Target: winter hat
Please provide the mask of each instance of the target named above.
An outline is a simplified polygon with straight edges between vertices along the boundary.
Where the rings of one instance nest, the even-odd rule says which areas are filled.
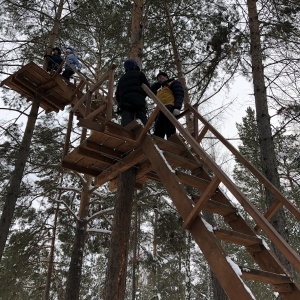
[[[162,71],[161,71],[157,74],[156,78],[157,80],[160,75],[167,77],[169,80],[169,76],[167,75],[168,74]]]
[[[139,70],[139,67],[137,62],[133,59],[129,59],[124,62],[124,66],[125,72],[129,71],[130,70]]]
[[[58,55],[61,55],[61,51],[59,47],[55,47],[51,50],[53,51],[57,50],[58,51]]]
[[[74,48],[70,47],[68,47],[67,46],[66,51],[69,50],[72,54],[74,52]]]

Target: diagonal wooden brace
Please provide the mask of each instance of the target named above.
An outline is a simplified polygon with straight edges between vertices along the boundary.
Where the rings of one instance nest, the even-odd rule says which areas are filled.
[[[283,205],[283,203],[278,199],[274,202],[273,203],[265,214],[264,217],[269,221],[275,214]],[[260,225],[256,225],[254,229],[257,234],[261,229],[259,226]]]
[[[218,186],[220,183],[220,182],[219,178],[215,177],[214,178],[210,183],[200,198],[197,202],[195,206],[188,216],[185,220],[183,226],[185,229],[189,228],[192,223],[196,218],[200,212],[201,210],[215,191]]]

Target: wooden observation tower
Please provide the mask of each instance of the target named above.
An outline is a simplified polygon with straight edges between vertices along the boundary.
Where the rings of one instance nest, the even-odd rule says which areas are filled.
[[[281,299],[300,300],[300,288],[267,246],[271,241],[300,275],[300,257],[272,226],[270,220],[280,207],[284,207],[290,217],[299,223],[300,211],[289,201],[211,125],[198,112],[194,107],[189,105],[184,113],[191,112],[194,122],[194,133],[190,134],[164,106],[146,86],[142,86],[157,106],[144,127],[135,121],[124,127],[111,121],[113,96],[114,67],[110,68],[97,82],[93,82],[81,74],[77,84],[67,82],[57,73],[49,74],[34,63],[30,63],[3,81],[0,85],[5,85],[31,100],[40,97],[40,105],[46,112],[63,110],[67,104],[71,106],[70,116],[62,162],[63,167],[82,173],[94,176],[95,188],[115,179],[120,173],[132,167],[136,167],[136,187],[141,188],[145,182],[154,181],[162,183],[182,218],[184,228],[189,231],[199,246],[209,265],[230,299],[238,300],[254,299],[253,295],[246,285],[248,280],[258,281],[272,286],[274,291],[280,294]],[[251,203],[228,176],[212,159],[199,144],[208,133],[213,136],[240,162],[275,196],[276,200],[269,210],[262,213]],[[176,127],[178,133],[166,140],[150,135],[149,129],[159,110],[163,111]],[[253,259],[253,268],[238,266],[230,259],[223,246],[226,243],[235,244]],[[222,217],[222,225],[215,229],[202,218],[202,211],[207,211]],[[77,126],[82,128],[81,138],[76,145],[70,140],[74,113],[78,120]],[[248,224],[240,214],[232,198],[243,208],[255,224]],[[230,200],[222,191],[221,186],[226,187],[232,196]],[[186,187],[193,187],[194,195],[186,193]],[[101,87],[104,81],[108,81],[106,90]]]

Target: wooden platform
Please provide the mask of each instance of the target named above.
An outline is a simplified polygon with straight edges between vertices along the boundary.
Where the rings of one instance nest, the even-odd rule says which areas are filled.
[[[122,172],[131,167],[135,167],[137,174],[137,187],[141,187],[141,184],[152,180],[156,181],[160,181],[158,175],[154,172],[150,162],[143,152],[141,147],[138,143],[138,129],[142,130],[140,125],[134,126],[135,130],[129,130],[116,123],[108,122],[104,125],[98,125],[98,131],[93,131],[91,135],[80,145],[75,148],[63,158],[62,166],[75,171],[91,175],[95,177],[95,186],[99,186],[113,179]],[[201,168],[201,164],[197,161],[192,156],[188,156],[185,146],[179,141],[176,135],[169,141],[153,136],[154,140],[166,157],[166,159],[172,168],[183,168],[187,170],[193,171]],[[89,125],[82,120],[78,123],[85,126]]]
[[[83,96],[83,93],[73,84],[64,80],[62,76],[58,74],[55,76],[50,74],[34,63],[31,62],[1,82],[1,86],[5,85],[30,100],[40,96],[41,102],[40,106],[47,112],[63,110],[65,106],[70,104],[74,101],[75,102]]]

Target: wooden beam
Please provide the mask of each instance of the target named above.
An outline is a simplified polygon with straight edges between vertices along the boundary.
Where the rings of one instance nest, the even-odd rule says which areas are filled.
[[[183,223],[184,228],[186,228],[190,227],[197,216],[203,208],[220,183],[220,181],[216,176],[210,183],[203,193],[200,198],[196,203],[195,207],[193,209],[190,213],[188,217],[184,220],[184,225]]]
[[[230,230],[222,229],[214,229],[214,233],[218,239],[223,240],[223,241],[233,243],[247,247],[254,245],[260,244],[263,242],[260,238],[253,236],[248,235],[238,232]]]
[[[73,112],[70,112],[69,114],[69,118],[68,122],[67,131],[65,139],[65,143],[63,153],[63,157],[65,157],[67,155],[69,148],[71,133],[73,120],[73,116],[74,116]]]
[[[140,145],[143,140],[145,137],[150,128],[156,117],[159,111],[159,109],[160,108],[156,107],[150,116],[150,117],[147,121],[147,122],[139,135],[137,139],[137,145]]]
[[[78,154],[80,154],[87,157],[92,158],[96,160],[105,164],[107,165],[105,166],[111,165],[117,162],[116,161],[116,160],[109,158],[106,156],[104,156],[94,151],[88,149],[80,145],[78,148]]]
[[[98,108],[93,111],[87,116],[86,117],[87,120],[91,120],[101,112],[104,111],[107,106],[107,104],[102,104],[102,105],[98,107]]]
[[[260,270],[258,270],[240,266],[240,268],[242,272],[242,278],[245,279],[268,283],[271,284],[276,284],[291,283],[291,279],[287,276],[286,275],[278,274],[273,273]]]
[[[90,141],[88,139],[84,141],[82,145],[84,147],[86,147],[103,155],[109,157],[113,159],[120,160],[122,157],[123,159],[123,153],[117,150],[112,149],[95,143]]]
[[[207,132],[209,128],[207,125],[205,125],[200,134],[197,136],[196,140],[199,144],[201,142]]]
[[[62,162],[62,167],[68,169],[81,173],[90,175],[95,177],[95,176],[99,175],[99,171],[94,170],[89,168],[77,165],[69,162],[63,161]]]
[[[283,204],[278,198],[277,200],[273,202],[273,203],[268,210],[264,215],[267,220],[270,220],[276,213]],[[257,224],[254,229],[257,234],[260,230],[260,228]]]
[[[254,175],[277,199],[281,201],[286,208],[300,221],[300,212],[291,202],[287,200],[275,186],[257,169],[243,156],[239,153],[237,149],[228,142],[213,126],[207,122],[203,116],[201,116],[195,108],[188,104],[187,104],[189,108],[194,114],[204,125],[208,127],[211,132],[215,135],[218,140],[222,142],[224,146],[226,146],[229,151]]]
[[[113,100],[114,82],[114,68],[112,68],[107,72],[109,72],[108,77],[108,88],[107,101],[106,118],[106,122],[111,121],[112,117],[113,104]]]
[[[100,186],[107,182],[111,180],[118,175],[128,169],[145,159],[145,155],[140,147],[135,150],[134,150],[121,161],[116,163],[113,165],[107,168],[106,170],[96,177],[95,182],[95,186]]]

